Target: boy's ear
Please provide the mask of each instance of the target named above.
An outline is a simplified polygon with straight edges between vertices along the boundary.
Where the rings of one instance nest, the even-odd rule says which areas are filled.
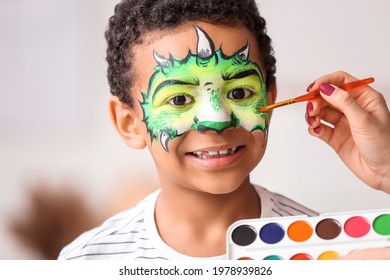
[[[142,123],[137,116],[135,111],[133,108],[129,108],[126,104],[122,103],[117,96],[112,96],[109,101],[109,112],[112,123],[122,139],[126,144],[128,146],[135,149],[142,149],[146,147],[146,142],[142,133],[142,128],[141,130]]]

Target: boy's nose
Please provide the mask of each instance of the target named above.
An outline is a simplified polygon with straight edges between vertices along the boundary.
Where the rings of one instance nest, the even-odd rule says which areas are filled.
[[[237,120],[232,113],[230,109],[226,108],[219,100],[219,98],[210,98],[202,104],[204,105],[200,107],[198,112],[194,120],[194,124],[192,128],[199,132],[212,131],[218,133],[222,133],[226,129],[230,127],[235,127],[238,125]]]
[[[199,132],[213,131],[219,134],[220,134],[226,129],[232,127],[236,127],[236,123],[233,118],[231,120],[224,122],[213,122],[207,121],[199,122],[201,121],[195,122],[194,129]]]

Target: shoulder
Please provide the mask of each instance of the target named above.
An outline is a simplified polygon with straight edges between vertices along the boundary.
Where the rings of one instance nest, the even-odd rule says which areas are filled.
[[[97,227],[86,232],[81,235],[68,245],[62,249],[58,259],[68,260],[77,259],[122,259],[120,258],[132,259],[141,258],[148,255],[145,251],[151,252],[155,249],[148,244],[148,235],[145,220],[148,207],[154,207],[154,199],[157,194],[153,193],[143,200],[135,207],[122,212],[110,218]]]
[[[319,214],[319,213],[279,193],[272,192],[260,186],[254,186],[259,195],[261,202],[261,207],[262,211],[261,216],[263,218],[267,217],[290,216],[304,215],[311,216],[315,216]]]

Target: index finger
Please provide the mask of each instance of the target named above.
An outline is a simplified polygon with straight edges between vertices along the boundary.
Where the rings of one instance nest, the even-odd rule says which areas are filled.
[[[310,87],[310,91],[316,90],[323,84],[330,84],[340,88],[348,92],[352,98],[356,100],[357,104],[364,110],[369,113],[373,113],[378,110],[382,106],[370,106],[370,104],[384,103],[386,102],[382,102],[382,95],[378,92],[368,86],[351,85],[350,82],[358,82],[357,78],[345,72],[341,71],[339,71],[323,76],[317,79]],[[319,113],[321,109],[327,106],[333,106],[329,103],[322,100],[314,100],[312,107],[312,112],[307,115],[313,116]],[[372,78],[362,80],[363,85],[366,85],[373,82],[373,78]]]
[[[321,84],[323,83],[334,84],[338,85],[353,81],[358,80],[358,79],[343,71],[338,71],[330,74],[324,75],[314,81],[309,87],[307,91],[311,91],[318,90]],[[322,98],[318,98],[318,99],[311,100],[307,105],[307,112],[308,116],[314,116],[319,114],[322,108],[331,105]]]

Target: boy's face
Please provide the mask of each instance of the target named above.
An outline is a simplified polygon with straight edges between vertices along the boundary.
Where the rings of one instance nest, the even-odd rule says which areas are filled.
[[[131,93],[134,100],[134,114],[141,128],[139,132],[148,146],[156,164],[162,185],[186,186],[193,189],[200,189],[206,192],[218,194],[231,192],[241,185],[261,159],[265,151],[269,116],[257,110],[268,103],[268,99],[256,41],[253,36],[246,28],[221,26],[198,22],[194,24],[189,24],[161,33],[153,33],[146,37],[143,44],[133,50],[134,65],[133,74],[136,81]]]

